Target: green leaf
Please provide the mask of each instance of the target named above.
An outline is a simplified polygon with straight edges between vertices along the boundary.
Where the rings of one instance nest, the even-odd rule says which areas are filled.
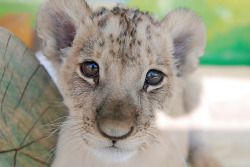
[[[43,66],[41,65],[32,52],[20,39],[10,32],[0,27],[0,111],[0,167],[11,167],[15,166],[26,167],[37,167],[48,166],[53,159],[54,150],[57,139],[57,129],[64,119],[64,117],[67,113],[66,108],[62,103],[62,98],[55,85]]]

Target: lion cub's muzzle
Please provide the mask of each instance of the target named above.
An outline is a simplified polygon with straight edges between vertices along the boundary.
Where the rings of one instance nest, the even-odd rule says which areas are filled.
[[[120,123],[120,125],[116,123],[108,123],[108,121],[107,121],[103,123],[99,123],[98,121],[97,125],[99,132],[105,137],[111,140],[121,140],[126,138],[132,134],[134,129],[134,128],[132,125],[129,129],[129,126],[125,123]],[[110,122],[112,122],[111,120]]]
[[[137,109],[135,105],[129,102],[125,101],[126,102],[120,101],[106,101],[104,105],[100,107],[97,111],[97,128],[101,135],[111,140],[122,140],[132,135],[134,131],[135,121],[136,121]]]

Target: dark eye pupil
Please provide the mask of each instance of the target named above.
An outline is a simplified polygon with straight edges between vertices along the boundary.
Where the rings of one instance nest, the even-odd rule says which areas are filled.
[[[157,85],[161,83],[163,79],[164,75],[162,72],[155,70],[151,70],[147,73],[146,78],[146,82],[150,85]]]
[[[85,76],[89,77],[93,77],[97,75],[98,75],[99,71],[99,69],[98,65],[94,62],[84,62],[81,66],[81,70]]]
[[[88,68],[89,67],[92,71],[93,70],[97,69],[97,65],[95,64],[89,64]]]

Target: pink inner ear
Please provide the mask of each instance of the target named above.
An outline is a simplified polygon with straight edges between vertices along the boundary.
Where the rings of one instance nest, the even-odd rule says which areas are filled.
[[[54,33],[55,33],[56,40],[58,48],[56,49],[60,50],[69,47],[71,47],[76,33],[76,29],[74,25],[69,21],[63,22],[57,21],[56,26],[57,27]]]

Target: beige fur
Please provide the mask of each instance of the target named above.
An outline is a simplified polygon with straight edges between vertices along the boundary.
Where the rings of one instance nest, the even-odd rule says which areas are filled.
[[[64,98],[64,102],[69,109],[69,117],[62,127],[55,159],[52,167],[97,167],[101,166],[128,167],[185,167],[188,154],[188,130],[161,129],[157,123],[159,113],[174,117],[182,116],[185,112],[183,94],[186,77],[195,70],[199,62],[199,58],[203,55],[206,43],[206,31],[203,21],[193,12],[187,9],[178,9],[168,14],[163,21],[158,20],[155,16],[151,16],[146,13],[133,9],[117,7],[110,11],[103,8],[93,13],[84,0],[45,0],[38,15],[37,32],[43,43],[43,52],[52,62],[56,70],[60,90]],[[165,76],[161,84],[144,89],[145,77],[150,68],[163,72]],[[95,61],[99,66],[99,77],[94,79],[84,76],[80,70],[80,64],[87,60]],[[98,125],[108,135],[118,137],[132,131],[127,137],[111,139],[99,132]],[[114,139],[116,148],[112,147]]]

